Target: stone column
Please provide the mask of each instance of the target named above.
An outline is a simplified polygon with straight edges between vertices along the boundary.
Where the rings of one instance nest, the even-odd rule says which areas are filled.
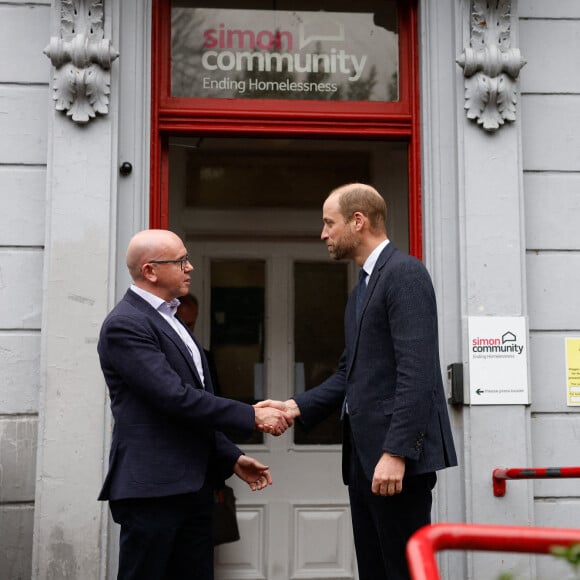
[[[115,56],[109,41],[113,16],[103,2],[76,2],[77,12],[71,12],[72,2],[53,2],[52,36],[45,52],[53,64],[48,139],[46,242],[43,281],[43,302],[40,409],[33,551],[33,579],[96,579],[102,577],[104,568],[102,545],[106,505],[98,502],[97,497],[102,481],[108,446],[104,442],[109,432],[108,401],[96,351],[99,328],[112,303],[112,257],[114,253],[117,168],[117,103],[118,77],[113,63]],[[76,83],[71,88],[64,77],[75,77]],[[95,82],[101,85],[87,90],[87,85]],[[98,102],[89,102],[98,92]]]
[[[472,0],[420,0],[421,46],[422,152],[425,262],[432,274],[438,298],[442,366],[463,362],[465,374],[465,394],[469,392],[468,316],[525,316],[527,312],[520,114],[517,98],[517,74],[524,62],[517,48],[516,2],[488,2]],[[459,467],[439,473],[434,521],[525,525],[533,522],[533,500],[531,483],[521,480],[513,492],[500,499],[493,496],[492,472],[495,467],[530,465],[530,409],[524,405],[472,406],[468,404],[453,406],[450,411],[459,461]],[[450,580],[490,578],[517,567],[517,576],[533,578],[533,559],[526,554],[445,551],[438,558],[442,576]],[[474,13],[480,21],[498,29],[490,31],[473,30]],[[489,6],[510,10],[499,15],[481,13]],[[493,90],[491,98],[484,95],[486,85]]]
[[[458,69],[459,89],[465,91],[463,105],[468,115],[459,119],[459,167],[464,169],[459,181],[458,208],[462,227],[459,233],[463,352],[463,361],[468,362],[467,317],[527,316],[521,126],[517,104],[517,74],[524,63],[517,49],[517,23],[516,2],[491,3],[478,0],[457,3],[463,26],[463,53],[458,59],[464,70]],[[463,460],[465,464],[466,522],[505,525],[529,525],[533,518],[532,484],[524,482],[503,498],[493,497],[492,472],[495,467],[529,466],[531,461],[530,412],[526,405],[469,405],[464,408]],[[499,576],[503,572],[514,571],[523,577],[533,577],[533,558],[526,554],[500,554],[473,551],[468,557],[469,577],[476,579]],[[478,96],[487,106],[480,110],[473,104],[477,99],[474,90],[475,76],[468,76],[463,56],[473,63],[477,58],[468,53],[476,47],[483,58],[478,86],[488,86],[494,97]],[[507,110],[501,104],[510,103]]]

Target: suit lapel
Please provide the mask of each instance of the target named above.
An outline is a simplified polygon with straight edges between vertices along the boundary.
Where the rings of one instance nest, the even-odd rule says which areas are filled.
[[[380,254],[375,265],[368,281],[366,294],[362,305],[359,320],[356,319],[355,308],[355,296],[352,297],[349,314],[350,320],[350,327],[352,330],[352,342],[351,355],[348,361],[348,373],[349,375],[357,352],[360,336],[361,322],[364,316],[368,304],[373,299],[373,295],[378,282],[385,274],[385,266],[397,249],[391,241]]]
[[[360,318],[362,318],[368,304],[372,298],[376,286],[383,273],[383,268],[396,250],[396,248],[391,241],[379,255],[367,284],[367,289],[363,303],[361,307]],[[358,334],[358,327],[357,329],[357,336]]]
[[[192,357],[187,348],[185,349],[188,354],[188,362],[192,368],[197,379],[202,387],[208,391],[213,393],[213,388],[209,388],[211,381],[210,371],[208,366],[203,347],[202,346],[184,322],[176,315],[176,319],[180,325],[181,324],[192,339],[199,352],[203,371],[205,379],[205,382],[202,381],[197,370],[197,368],[193,362]],[[180,342],[183,346],[183,342],[180,338]]]
[[[145,300],[130,290],[128,290],[125,297],[131,304],[150,320],[152,324],[165,334],[167,338],[171,340],[185,359],[200,387],[203,388],[203,383],[195,366],[192,356],[187,347],[179,335],[155,308]],[[197,342],[194,340],[195,344],[200,348]]]

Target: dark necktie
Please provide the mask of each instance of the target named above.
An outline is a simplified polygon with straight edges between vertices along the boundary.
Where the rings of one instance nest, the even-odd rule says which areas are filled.
[[[356,291],[356,315],[357,319],[359,319],[367,288],[366,280],[367,274],[364,269],[361,268],[359,275],[359,280]]]

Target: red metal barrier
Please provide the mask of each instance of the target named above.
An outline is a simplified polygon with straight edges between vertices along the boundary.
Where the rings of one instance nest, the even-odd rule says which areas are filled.
[[[572,466],[574,467],[553,467],[531,468],[498,468],[493,470],[493,492],[495,497],[503,497],[506,492],[506,480],[511,479],[537,479],[560,478],[580,478],[580,467]]]
[[[572,544],[580,543],[580,529],[530,527],[526,526],[503,526],[472,524],[442,523],[423,527],[414,533],[407,544],[406,553],[412,580],[440,580],[435,552],[448,549],[457,550],[544,553],[549,553],[554,546],[568,546]]]

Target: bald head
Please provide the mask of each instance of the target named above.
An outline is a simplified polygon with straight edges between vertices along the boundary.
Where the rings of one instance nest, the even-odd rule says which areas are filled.
[[[347,223],[352,217],[355,212],[360,212],[367,216],[371,230],[376,233],[386,232],[386,227],[387,209],[386,202],[376,189],[369,185],[361,183],[351,183],[342,186],[332,191],[326,199],[335,198],[338,202],[339,211]]]
[[[143,265],[153,260],[166,259],[173,249],[182,245],[181,239],[174,233],[168,230],[154,229],[150,229],[141,231],[134,235],[130,241],[126,253],[126,263],[131,276],[134,281],[137,281],[143,277],[142,268]]]

